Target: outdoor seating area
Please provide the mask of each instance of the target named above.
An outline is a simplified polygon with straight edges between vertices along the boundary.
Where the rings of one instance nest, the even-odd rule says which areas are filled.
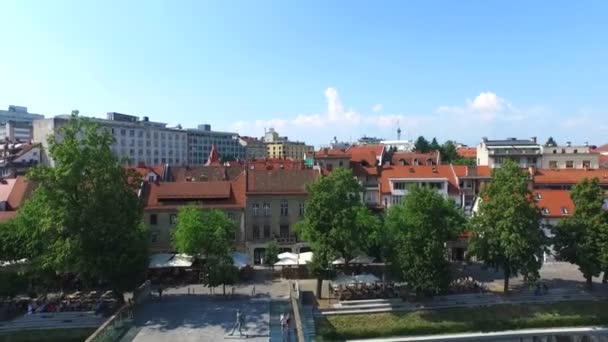
[[[399,298],[404,296],[406,288],[404,284],[392,282],[384,283],[376,276],[367,272],[366,274],[354,275],[349,276],[344,274],[340,274],[330,283],[329,292],[331,297],[340,300],[361,300],[370,299],[393,298]]]

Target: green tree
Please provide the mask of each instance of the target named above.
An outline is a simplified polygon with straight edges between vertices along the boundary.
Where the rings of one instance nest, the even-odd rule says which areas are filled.
[[[49,138],[49,152],[55,163],[55,167],[40,167],[32,169],[28,176],[38,186],[34,194],[19,211],[15,221],[20,237],[20,249],[30,260],[30,265],[45,271],[63,272],[68,271],[76,273],[79,277],[90,284],[99,282],[106,283],[115,291],[120,294],[135,287],[143,280],[148,263],[148,233],[142,222],[142,204],[137,194],[141,184],[138,174],[124,170],[112,152],[113,137],[109,132],[88,119],[80,117],[74,112],[68,122]]]
[[[278,261],[279,247],[276,241],[272,240],[267,244],[265,252],[265,258],[266,264],[273,267],[276,262]]]
[[[306,202],[306,209],[303,219],[297,224],[296,229],[305,241],[310,242],[313,253],[313,261],[310,269],[317,277],[317,295],[320,296],[322,278],[326,276],[332,259],[342,257],[347,261],[359,253],[367,250],[369,233],[374,230],[379,221],[362,203],[361,198],[363,189],[350,170],[339,168],[326,177],[321,177],[307,186],[308,198]]]
[[[428,153],[431,149],[430,144],[423,136],[419,136],[416,141],[415,144],[415,150],[420,153]]]
[[[573,216],[562,219],[553,229],[554,236],[553,240],[554,248],[560,258],[577,265],[586,280],[587,288],[592,289],[592,277],[599,275],[602,270],[608,269],[608,246],[607,242],[608,224],[608,213],[602,208],[604,201],[604,195],[598,179],[595,178],[591,180],[585,179],[573,187],[570,194],[575,206]]]
[[[232,284],[236,281],[234,275],[238,272],[233,265],[231,253],[233,249],[233,244],[235,228],[233,221],[221,210],[202,210],[194,206],[187,206],[179,209],[176,227],[172,232],[172,240],[173,246],[178,252],[192,255],[200,259],[204,258],[206,274],[203,280],[204,284],[212,288],[222,284],[225,292],[225,285]]]
[[[538,272],[541,266],[546,238],[541,228],[541,215],[528,188],[528,175],[524,172],[513,161],[507,161],[499,168],[493,170],[492,181],[481,193],[482,200],[478,212],[471,218],[469,228],[472,234],[469,247],[471,254],[475,255],[488,266],[502,269],[504,273],[504,292],[508,292],[510,277],[521,273],[530,281],[535,281],[538,277]]]
[[[476,160],[473,158],[467,158],[459,157],[453,161],[452,164],[457,165],[476,166]]]
[[[553,147],[557,146],[557,144],[553,138],[554,137],[549,137],[546,143],[545,144],[546,147]]]
[[[437,151],[441,148],[436,138],[434,136],[429,146],[430,150],[433,151]]]
[[[458,154],[457,153],[455,144],[452,141],[448,140],[441,146],[440,150],[442,163],[447,164],[453,163],[453,162],[459,158]]]
[[[403,203],[390,208],[385,222],[389,234],[393,252],[390,260],[402,280],[407,282],[409,287],[418,294],[433,295],[445,292],[448,288],[451,279],[449,262],[446,258],[446,243],[456,238],[458,233],[463,230],[465,221],[464,217],[461,212],[457,210],[453,202],[446,199],[435,190],[423,187],[413,187]]]

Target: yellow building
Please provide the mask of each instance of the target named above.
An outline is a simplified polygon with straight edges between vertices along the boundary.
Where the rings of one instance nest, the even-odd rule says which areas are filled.
[[[280,141],[273,142],[266,142],[267,154],[268,158],[284,158],[288,159],[299,160],[304,159],[304,154],[309,154],[313,152],[313,146],[306,145],[302,142]]]

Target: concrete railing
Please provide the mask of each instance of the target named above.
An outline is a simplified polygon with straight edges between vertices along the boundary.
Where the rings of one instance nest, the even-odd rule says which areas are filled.
[[[125,304],[113,315],[107,320],[90,336],[84,342],[112,342],[117,340],[120,334],[127,323],[127,321],[131,321],[133,317],[133,307],[129,304]]]
[[[304,331],[301,312],[301,302],[299,284],[297,281],[289,281],[290,291],[290,299],[293,311],[296,328],[297,336],[299,342],[306,342]]]

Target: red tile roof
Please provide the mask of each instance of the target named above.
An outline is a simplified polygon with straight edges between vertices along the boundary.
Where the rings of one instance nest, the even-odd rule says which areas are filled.
[[[305,168],[304,161],[302,160],[278,159],[258,159],[246,162],[246,168],[249,170],[268,170],[291,169],[300,169],[300,170]]]
[[[346,152],[350,157],[351,161],[356,162],[361,162],[365,161],[368,165],[372,166],[376,165],[376,161],[382,157],[384,149],[384,145],[355,145],[348,148]]]
[[[604,169],[591,170],[577,169],[560,169],[556,170],[546,169],[537,169],[534,178],[534,184],[575,184],[586,178],[591,179],[598,178],[601,184],[608,184],[608,170]]]
[[[448,193],[453,194],[457,194],[459,190],[458,182],[454,173],[450,165],[422,166],[399,166],[395,166],[383,167],[382,170],[380,180],[380,191],[385,194],[390,192],[390,185],[389,179],[398,178],[415,179],[444,178],[448,180]]]
[[[12,190],[9,195],[7,201],[11,210],[17,210],[23,203],[26,199],[30,197],[34,189],[34,185],[32,182],[28,182],[25,177],[21,176],[17,176],[16,180]]]
[[[460,148],[456,150],[457,155],[461,157],[466,158],[476,159],[477,155],[477,149],[474,147],[468,147],[464,148]]]
[[[358,177],[373,176],[378,176],[379,174],[379,167],[375,166],[364,166],[357,162],[351,162],[350,164],[354,175]]]
[[[569,191],[565,190],[553,190],[540,189],[536,190],[533,190],[533,194],[535,201],[543,216],[549,218],[559,218],[571,216],[574,210],[574,204],[571,199]]]
[[[600,146],[593,150],[596,152],[603,153],[607,153],[608,151],[608,144],[603,144],[605,145]]]
[[[197,182],[201,181],[217,181],[232,180],[239,176],[243,172],[243,167],[236,162],[234,166],[231,162],[230,166],[219,165],[191,167],[189,166],[175,167],[171,166],[170,171],[171,175],[169,180],[177,182],[193,181]]]
[[[306,194],[306,185],[314,181],[319,174],[316,170],[306,169],[302,170],[293,169],[289,170],[248,170],[247,175],[247,194]]]
[[[601,168],[608,168],[608,154],[600,154],[599,157],[599,164]]]
[[[347,153],[345,149],[344,149],[323,148],[316,152],[315,153],[315,158],[348,158],[350,157],[348,153]]]
[[[133,170],[140,174],[143,180],[147,180],[147,177],[150,172],[156,174],[159,179],[163,179],[162,178],[164,171],[164,166],[162,165],[151,166],[141,165],[142,166],[131,167],[127,168]]]
[[[432,151],[428,153],[408,152],[394,152],[391,161],[393,165],[401,165],[404,163],[406,163],[402,165],[414,165],[417,160],[418,165],[435,165],[440,164],[440,155],[439,151]]]
[[[159,183],[156,187],[156,195],[158,199],[169,199],[180,198],[185,199],[192,198],[196,199],[209,198],[228,198],[230,195],[230,182],[226,181],[211,181],[207,182],[167,182]]]
[[[10,195],[16,183],[16,179],[14,178],[7,178],[5,179],[0,179],[0,202],[3,202],[8,201]]]

